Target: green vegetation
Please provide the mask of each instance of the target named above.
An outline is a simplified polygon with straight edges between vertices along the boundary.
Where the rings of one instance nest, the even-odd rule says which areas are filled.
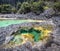
[[[2,7],[1,9],[2,6],[0,4],[0,14],[1,12],[1,11]]]
[[[18,12],[21,13],[27,13],[31,11],[30,9],[31,7],[29,3],[27,2],[23,2],[21,6],[21,7]]]
[[[21,3],[22,2],[17,2],[16,6],[12,6],[11,4],[4,4],[0,5],[0,13],[6,14],[8,13],[12,13],[16,14],[14,13],[25,14],[31,12],[36,13],[34,14],[39,14],[44,12],[44,10],[49,9],[51,7],[56,11],[60,11],[60,2],[57,0],[52,0],[54,1],[48,0],[40,0],[36,1],[32,0],[25,0],[25,1]]]
[[[37,14],[39,14],[43,12],[44,10],[43,6],[45,6],[44,3],[45,2],[40,1],[38,2],[33,2],[33,4],[31,6],[31,11]]]
[[[40,1],[38,2],[23,2],[20,9],[19,9],[18,13],[23,13],[34,12],[35,14],[39,14],[43,12],[44,10],[43,6],[45,6],[44,2]]]
[[[60,11],[60,2],[55,2],[53,8],[54,10],[59,11]]]
[[[2,4],[4,5],[0,5],[0,13],[4,14],[15,13],[16,13],[16,8],[12,6],[9,4]]]
[[[3,4],[1,7],[1,13],[11,13],[11,10],[12,6],[10,4],[6,5],[8,4]]]
[[[12,13],[16,13],[17,11],[17,10],[14,6],[11,10]]]
[[[21,6],[21,4],[22,3],[18,2],[16,8],[17,6],[17,10],[19,10]]]

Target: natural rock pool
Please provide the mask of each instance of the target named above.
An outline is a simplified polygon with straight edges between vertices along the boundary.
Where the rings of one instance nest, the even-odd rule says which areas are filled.
[[[26,42],[28,42],[28,41],[31,42],[32,46],[36,45],[36,43],[41,42],[39,43],[40,44],[42,45],[43,44],[47,43],[48,39],[50,38],[50,35],[52,35],[50,33],[53,32],[53,27],[54,27],[54,24],[52,23],[52,21],[49,21],[48,20],[46,21],[46,20],[0,20],[0,23],[1,23],[0,27],[8,27],[9,25],[12,25],[12,24],[16,26],[15,24],[19,25],[19,27],[17,31],[11,33],[11,35],[7,36],[8,34],[6,36],[5,42],[3,44],[4,45],[4,48],[12,48],[12,47],[20,46],[20,45],[25,44]],[[13,30],[16,30],[13,28],[14,26],[12,28],[10,28],[11,30],[13,29]],[[20,23],[21,25],[19,25]],[[6,32],[8,32],[7,30]],[[22,23],[23,23],[23,24]],[[29,25],[29,26],[28,26]]]
[[[42,40],[42,44],[44,42],[46,41],[46,43],[50,37],[50,34],[48,34],[52,32],[53,31],[48,29],[50,28],[47,29],[43,27],[34,27],[30,28],[24,27],[22,28],[21,28],[16,32],[12,35],[11,34],[11,38],[13,35],[13,38],[8,42],[8,46],[5,47],[12,47],[19,46],[29,41],[30,43],[31,41],[32,45],[40,41],[41,42]],[[45,40],[45,41],[44,41],[44,40]]]

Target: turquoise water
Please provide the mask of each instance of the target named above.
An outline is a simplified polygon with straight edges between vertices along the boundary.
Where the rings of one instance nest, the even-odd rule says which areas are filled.
[[[18,24],[26,22],[30,22],[27,20],[0,20],[0,27],[4,27],[12,24]]]
[[[16,24],[18,24],[30,22],[43,22],[45,21],[39,20],[9,20],[5,19],[7,20],[1,20],[0,18],[0,27],[5,27],[9,25]]]

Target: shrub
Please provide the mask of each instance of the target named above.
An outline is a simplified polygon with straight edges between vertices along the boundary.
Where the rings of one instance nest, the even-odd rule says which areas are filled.
[[[43,12],[44,10],[43,5],[44,7],[44,3],[42,2],[33,2],[32,6],[31,7],[31,11],[37,14],[39,14]]]
[[[2,5],[0,5],[0,12],[1,14],[2,6]]]
[[[59,11],[60,11],[60,2],[56,2],[53,7],[54,10]]]
[[[18,10],[14,7],[11,9],[12,13],[16,13],[17,11]]]
[[[35,13],[36,13],[40,10],[39,9],[38,7],[39,7],[37,2],[33,2],[32,6],[31,7],[31,11]]]
[[[16,6],[17,8],[17,10],[19,10],[21,6],[21,3],[20,2],[16,4],[18,5]]]
[[[35,0],[27,0],[28,3],[32,4],[34,1]]]
[[[11,8],[13,7],[9,4],[3,4],[2,6],[1,13],[11,13]]]
[[[30,4],[27,2],[23,2],[20,9],[19,9],[18,13],[27,13],[31,11],[30,8]]]

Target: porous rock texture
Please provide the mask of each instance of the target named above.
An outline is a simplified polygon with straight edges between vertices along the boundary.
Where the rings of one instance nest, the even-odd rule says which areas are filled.
[[[37,48],[37,47],[35,47],[33,48],[32,45],[28,42],[26,44],[23,44],[23,45],[14,48],[3,49],[2,47],[0,47],[0,51],[60,51],[60,15],[52,16],[52,14],[49,13],[49,14],[47,14],[48,13],[48,11],[45,11],[45,12],[39,15],[36,15],[34,13],[28,13],[28,14],[25,14],[26,15],[22,14],[20,15],[20,14],[17,14],[15,15],[15,14],[9,14],[9,15],[5,14],[4,16],[0,15],[0,17],[11,18],[12,17],[13,18],[21,19],[22,18],[22,19],[40,19],[40,20],[48,20],[49,19],[49,20],[53,20],[53,22],[56,25],[56,27],[53,33],[52,33],[52,38],[51,41],[48,42],[46,45],[43,45]],[[31,23],[25,23],[25,24],[15,24],[15,25],[10,25],[6,27],[2,27],[0,28],[0,46],[5,42],[6,35],[11,35],[13,32],[16,32],[21,25],[23,27],[23,26],[26,26],[26,25],[30,27],[31,26],[33,25]],[[41,24],[38,23],[35,23],[41,25]],[[45,14],[45,13],[47,13]],[[47,18],[47,17],[49,17]],[[9,15],[10,15],[10,16]],[[49,23],[49,22],[48,22]],[[33,23],[34,24],[34,23]],[[45,23],[46,24],[46,23]],[[38,45],[39,45],[39,44]]]
[[[30,42],[27,42],[27,43],[20,46],[18,46],[14,48],[8,48],[8,49],[4,49],[3,47],[0,47],[0,51],[59,51],[60,50],[60,39],[59,38],[60,38],[60,33],[59,32],[60,32],[60,25],[59,25],[59,20],[58,19],[52,18],[54,24],[55,23],[56,24],[55,31],[52,33],[52,35],[53,36],[52,38],[51,41],[49,41],[47,44],[38,47],[37,46],[33,47],[32,46]],[[18,30],[19,27],[23,27],[23,26],[29,26],[29,27],[32,27],[32,25],[34,25],[34,24],[37,25],[37,24],[40,25],[40,26],[47,23],[41,23],[39,24],[39,23],[32,23],[30,22],[31,23],[15,24],[15,25],[10,25],[6,27],[2,27],[0,28],[0,45],[2,45],[5,42],[6,34],[8,36],[8,35],[11,35],[13,32],[16,32]],[[57,20],[55,21],[55,20]],[[59,18],[59,17],[58,17]],[[56,21],[57,21],[57,22]],[[49,23],[48,23],[49,24]],[[57,23],[57,24],[56,23]],[[39,45],[39,44],[38,45]]]

